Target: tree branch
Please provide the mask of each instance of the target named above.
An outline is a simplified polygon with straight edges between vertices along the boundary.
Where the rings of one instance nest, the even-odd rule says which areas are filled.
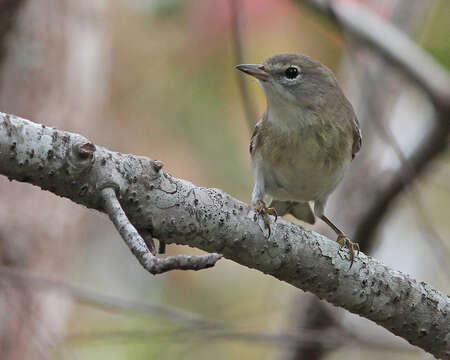
[[[105,210],[119,233],[134,255],[145,269],[154,275],[177,269],[182,270],[199,270],[211,267],[223,256],[215,253],[198,256],[181,255],[168,257],[164,259],[160,259],[153,255],[142,238],[134,227],[129,221],[118,200],[113,188],[107,187],[102,190],[102,195],[105,201]]]
[[[448,320],[450,301],[447,296],[361,253],[349,271],[349,254],[331,240],[281,219],[272,226],[272,237],[266,238],[259,223],[253,220],[254,211],[248,206],[217,189],[197,187],[191,183],[162,172],[160,163],[144,157],[110,151],[100,146],[95,146],[82,136],[37,124],[14,116],[0,113],[0,172],[11,180],[28,182],[90,208],[105,212],[116,202],[110,199],[111,204],[105,204],[105,188],[114,189],[120,205],[136,232],[147,231],[157,238],[166,242],[192,246],[207,251],[218,252],[242,265],[262,271],[303,290],[312,292],[323,299],[372,320],[412,343],[438,356],[450,356],[450,324]],[[150,253],[141,237],[138,246],[138,257],[148,258]]]
[[[437,108],[448,108],[450,101],[450,76],[447,71],[403,33],[390,24],[382,20],[365,6],[355,2],[326,0],[297,0],[301,3],[306,3],[314,9],[326,15],[340,26],[351,36],[361,41],[376,51],[393,64],[398,66],[407,76],[418,84],[428,95]]]

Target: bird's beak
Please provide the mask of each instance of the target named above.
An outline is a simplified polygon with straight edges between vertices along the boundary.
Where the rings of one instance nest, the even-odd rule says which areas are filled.
[[[237,69],[256,78],[260,80],[265,81],[268,79],[269,75],[265,70],[263,65],[259,64],[239,64],[241,65],[236,65],[236,69]]]

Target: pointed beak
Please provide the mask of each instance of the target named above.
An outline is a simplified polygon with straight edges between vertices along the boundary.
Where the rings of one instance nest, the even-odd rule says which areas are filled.
[[[264,81],[268,79],[269,75],[265,70],[263,65],[259,64],[239,64],[241,65],[236,65],[235,68],[258,79]]]

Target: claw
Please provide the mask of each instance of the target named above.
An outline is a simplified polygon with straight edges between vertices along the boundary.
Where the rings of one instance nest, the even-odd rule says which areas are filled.
[[[354,243],[350,241],[348,237],[342,234],[338,235],[337,242],[341,245],[340,249],[341,249],[345,246],[349,250],[351,263],[349,268],[350,270],[352,266],[354,261],[355,255],[355,249],[356,251],[356,257],[357,255],[358,257],[360,249],[358,243]]]
[[[270,237],[271,233],[270,221],[268,215],[271,215],[275,217],[275,223],[277,220],[277,213],[275,209],[273,208],[268,208],[264,202],[265,201],[259,200],[255,203],[254,207],[256,212],[256,213],[262,217],[264,224],[266,230],[267,228],[268,232],[268,237]]]
[[[265,227],[268,231],[268,237],[270,237],[271,233],[270,222],[268,218],[267,217],[263,217],[263,219]]]
[[[267,208],[266,206],[265,212],[266,210],[266,214],[274,216],[274,222],[276,222],[278,217],[277,214],[276,210],[273,208]]]

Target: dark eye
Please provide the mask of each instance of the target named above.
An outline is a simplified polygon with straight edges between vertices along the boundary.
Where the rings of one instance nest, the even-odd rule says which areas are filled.
[[[285,70],[285,75],[288,79],[292,79],[296,78],[299,74],[299,72],[297,68],[292,66]]]

